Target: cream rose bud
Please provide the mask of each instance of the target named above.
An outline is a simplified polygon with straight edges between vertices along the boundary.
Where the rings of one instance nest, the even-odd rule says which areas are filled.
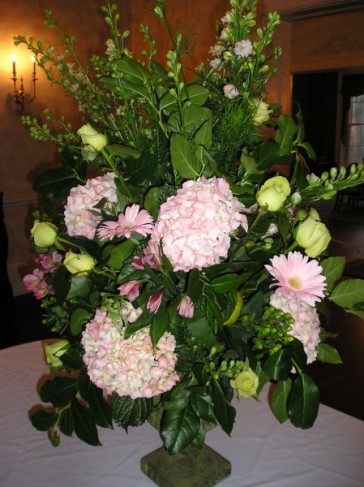
[[[95,265],[95,261],[93,257],[86,253],[77,254],[71,251],[68,251],[65,256],[64,262],[63,263],[70,273],[73,274],[84,273],[92,270]]]
[[[70,346],[70,341],[63,339],[51,344],[45,344],[44,348],[45,350],[46,358],[48,366],[53,369],[60,368],[63,364],[61,360],[60,361],[61,356],[65,353]]]
[[[275,176],[275,177],[268,179],[263,185],[257,193],[256,197],[258,204],[262,207],[266,207],[270,211],[276,211],[281,208],[287,197],[290,194],[291,190],[289,182],[285,177],[281,176]]]
[[[305,252],[309,257],[314,258],[320,255],[327,248],[331,238],[330,234],[325,224],[320,221],[319,215],[315,209],[311,208],[308,217],[301,223],[298,226],[296,234],[296,243],[305,250]]]
[[[272,111],[267,103],[261,100],[254,100],[252,103],[252,107],[254,115],[253,116],[253,121],[255,125],[259,125],[263,124],[269,120]]]
[[[39,247],[48,247],[52,246],[55,242],[57,237],[58,231],[57,227],[53,224],[49,222],[41,222],[35,219],[33,227],[31,230],[31,235],[33,238],[35,245]]]
[[[235,389],[237,389],[238,394],[244,397],[250,397],[255,395],[259,384],[259,380],[258,377],[252,369],[248,367],[248,369],[239,373],[235,378],[230,381],[230,385]]]
[[[77,132],[77,134],[80,135],[85,149],[90,152],[96,152],[100,151],[108,144],[108,140],[106,136],[97,132],[90,124],[84,124]]]

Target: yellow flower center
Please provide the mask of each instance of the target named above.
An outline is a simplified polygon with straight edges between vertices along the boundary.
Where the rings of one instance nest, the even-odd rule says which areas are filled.
[[[291,287],[296,289],[301,288],[301,280],[297,277],[292,277],[288,279],[288,282]]]

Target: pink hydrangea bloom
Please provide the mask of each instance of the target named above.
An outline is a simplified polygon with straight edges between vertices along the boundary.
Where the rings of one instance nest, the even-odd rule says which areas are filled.
[[[215,177],[208,179],[202,177],[195,181],[186,181],[174,196],[169,197],[161,206],[157,221],[152,231],[150,241],[150,248],[153,249],[153,242],[162,242],[163,251],[172,264],[175,271],[182,270],[186,272],[194,268],[201,269],[218,263],[227,256],[230,245],[230,235],[241,225],[247,232],[248,226],[246,216],[241,213],[245,207],[233,195],[228,184],[224,179]]]
[[[248,40],[242,40],[237,42],[234,46],[234,52],[236,56],[241,58],[249,56],[253,52],[252,43]]]
[[[132,280],[124,283],[119,286],[118,289],[120,295],[123,296],[127,297],[128,300],[132,302],[133,301],[139,296],[139,288],[142,282],[142,280]]]
[[[23,282],[26,290],[32,292],[37,300],[41,300],[52,291],[52,287],[48,284],[44,277],[45,273],[41,269],[35,268],[31,274],[28,274],[23,277]]]
[[[103,198],[108,202],[107,205],[117,204],[117,193],[114,181],[115,176],[112,172],[107,174],[88,180],[85,185],[79,185],[71,189],[69,196],[68,196],[64,214],[65,218],[65,222],[69,236],[83,236],[90,239],[94,238],[97,227],[101,220],[101,212],[95,207]]]
[[[107,315],[106,311],[97,310],[94,318],[86,326],[81,342],[85,351],[83,359],[87,367],[88,374],[92,382],[109,394],[115,392],[121,396],[129,396],[133,399],[140,397],[153,397],[169,390],[178,382],[179,377],[175,371],[177,356],[174,352],[176,344],[174,336],[169,333],[165,333],[153,348],[148,326],[136,332],[129,339],[124,339],[121,331],[118,327]]]
[[[238,97],[239,95],[240,94],[238,89],[232,84],[226,84],[223,88],[224,94],[227,98],[232,99]]]
[[[153,227],[153,221],[151,215],[145,210],[141,210],[139,205],[134,204],[126,209],[125,212],[118,215],[117,221],[107,221],[102,224],[98,231],[98,234],[101,239],[112,239],[115,237],[120,237],[124,236],[129,238],[132,232],[137,232],[144,236],[150,233]]]
[[[290,314],[295,321],[289,334],[302,342],[307,358],[307,363],[311,363],[316,359],[317,353],[317,347],[320,341],[320,323],[318,314],[315,307],[308,305],[306,302],[299,298],[295,292],[282,288],[278,288],[270,299],[270,304],[274,307]]]
[[[180,316],[186,317],[188,318],[192,318],[194,314],[194,305],[192,299],[188,296],[184,296],[181,302],[178,307],[178,311]]]
[[[164,290],[161,290],[154,294],[149,297],[147,304],[147,309],[152,313],[157,313],[159,309],[163,299],[164,294]]]
[[[311,306],[312,306],[324,296],[325,281],[325,277],[321,274],[323,270],[316,260],[309,261],[307,257],[298,252],[289,252],[287,256],[283,255],[276,256],[271,259],[272,265],[265,266],[268,271],[277,281],[276,285],[288,291],[292,291],[301,299]]]

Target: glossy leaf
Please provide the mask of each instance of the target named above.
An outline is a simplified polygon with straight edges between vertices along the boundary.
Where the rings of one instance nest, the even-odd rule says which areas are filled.
[[[333,364],[338,364],[342,363],[342,360],[340,356],[338,351],[334,348],[326,343],[320,343],[318,344],[317,351],[318,352],[317,356],[317,360],[321,361],[321,362]]]
[[[75,298],[87,298],[89,294],[92,287],[92,283],[90,279],[86,276],[76,275],[72,275],[70,282],[70,287],[69,291],[67,295],[67,300]]]
[[[52,277],[52,285],[56,299],[58,304],[62,305],[64,302],[68,293],[70,286],[71,278],[66,268],[62,264],[54,273]]]
[[[215,278],[211,281],[209,285],[212,290],[216,293],[221,293],[230,292],[237,289],[240,285],[247,281],[250,275],[250,273],[239,274],[227,274],[223,276]]]
[[[235,421],[236,411],[229,403],[224,392],[220,386],[219,382],[213,379],[211,382],[212,393],[212,397],[214,405],[214,412],[217,420],[224,431],[230,436]]]
[[[57,420],[57,414],[53,412],[49,412],[44,409],[40,409],[30,416],[31,424],[39,431],[46,431],[53,427],[56,424]]]
[[[117,425],[127,430],[129,426],[139,426],[143,424],[152,410],[152,402],[150,399],[144,398],[131,399],[130,396],[120,396],[115,393],[112,396],[112,403],[113,419]]]
[[[192,443],[193,439],[198,435],[200,428],[200,419],[191,407],[187,407],[181,410],[175,409],[167,410],[162,420],[161,435],[163,439],[165,447],[170,454],[174,454],[179,452]]]
[[[283,348],[268,358],[265,362],[263,366],[264,371],[273,379],[278,381],[285,380],[288,376],[292,368],[291,356],[291,352],[289,348]]]
[[[153,318],[151,326],[151,335],[153,346],[156,346],[159,340],[168,329],[169,327],[169,315],[167,309],[163,309],[158,312]]]
[[[208,319],[204,317],[200,317],[195,315],[193,318],[189,319],[187,323],[187,327],[189,330],[202,344],[211,346],[216,342],[216,338],[212,330],[210,323]]]
[[[127,240],[115,245],[111,244],[106,246],[103,252],[102,256],[104,259],[108,259],[107,262],[109,266],[115,269],[120,269],[125,260],[132,255],[134,249],[136,245],[132,240]]]
[[[292,151],[292,147],[295,136],[297,132],[297,127],[293,119],[287,115],[282,114],[279,118],[276,123],[277,123],[278,128],[276,136],[276,140],[280,146],[279,151],[279,155],[283,156],[286,155],[291,155]]]
[[[92,446],[101,446],[98,436],[97,428],[92,414],[89,408],[81,404],[76,400],[74,400],[71,405],[71,412],[74,419],[74,430],[76,435],[79,439]]]
[[[311,377],[306,374],[300,374],[293,383],[292,389],[288,403],[288,411],[290,420],[294,426],[304,429],[310,428],[314,423],[317,417],[319,406],[319,391],[315,383]]]
[[[63,377],[59,376],[51,380],[46,381],[41,388],[39,395],[43,402],[48,402],[52,403],[55,407],[61,407],[66,405],[71,402],[78,392],[77,379],[69,377]]]
[[[338,284],[333,291],[331,295],[331,300],[339,306],[346,308],[352,308],[359,303],[364,302],[364,280],[358,279],[348,279]]]
[[[320,265],[322,266],[323,270],[322,274],[326,277],[326,287],[328,291],[332,290],[337,280],[341,277],[344,270],[345,264],[345,257],[330,257],[321,261]]]
[[[253,156],[257,163],[257,167],[261,170],[266,169],[276,163],[279,155],[280,150],[280,146],[275,142],[269,141],[265,141],[258,145],[257,149],[254,151]]]
[[[92,412],[94,419],[95,423],[99,426],[105,428],[113,428],[112,423],[112,409],[110,404],[105,401],[103,391],[92,383],[85,369],[83,369],[79,376],[79,389],[81,396],[88,404]]]
[[[69,408],[64,408],[60,413],[59,424],[59,428],[62,433],[67,436],[72,436],[74,429],[74,419],[72,414]]]
[[[70,330],[73,336],[76,336],[80,334],[82,330],[84,325],[91,319],[93,315],[90,311],[80,307],[75,310],[72,314],[70,318]]]
[[[289,378],[285,380],[278,382],[274,387],[272,395],[271,404],[272,410],[275,416],[280,423],[285,422],[288,418],[287,402],[291,390],[292,384],[292,380]]]

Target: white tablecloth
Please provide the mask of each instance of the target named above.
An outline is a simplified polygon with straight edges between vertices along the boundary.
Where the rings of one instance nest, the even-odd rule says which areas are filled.
[[[91,447],[76,439],[62,436],[59,448],[51,447],[45,433],[35,431],[28,418],[28,410],[40,402],[35,388],[40,377],[48,372],[42,359],[41,342],[34,342],[0,351],[0,487],[150,487],[155,484],[140,471],[140,458],[160,446],[161,442],[155,430],[148,423],[139,428],[130,428],[128,435],[117,427],[113,431],[100,429],[100,437],[103,447]],[[313,428],[304,431],[287,424],[280,425],[273,416],[266,401],[267,390],[264,390],[259,403],[251,399],[243,399],[237,404],[237,420],[231,438],[225,435],[219,427],[207,434],[207,443],[232,462],[232,475],[218,485],[222,487],[243,487],[254,486],[277,487],[364,487],[364,422],[322,405],[319,416]],[[338,394],[345,393],[345,386]]]

